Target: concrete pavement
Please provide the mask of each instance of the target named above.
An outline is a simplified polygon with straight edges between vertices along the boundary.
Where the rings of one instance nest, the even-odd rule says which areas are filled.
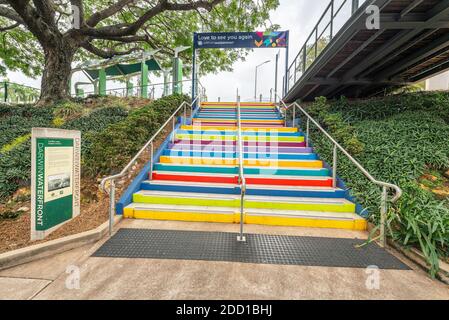
[[[402,260],[413,268],[407,271],[391,270],[379,270],[379,289],[368,289],[366,285],[369,275],[365,269],[253,264],[226,262],[150,259],[94,258],[89,256],[108,239],[104,239],[96,244],[72,250],[59,255],[0,271],[0,299],[206,299],[440,299],[449,300],[449,287],[438,281],[430,279],[427,274],[399,256]],[[137,228],[237,232],[239,226],[227,224],[124,220],[117,226],[125,228]],[[367,238],[367,233],[342,230],[245,225],[245,230],[249,233],[260,233],[290,235],[336,237]],[[78,275],[72,271],[79,267],[79,289],[69,289]]]

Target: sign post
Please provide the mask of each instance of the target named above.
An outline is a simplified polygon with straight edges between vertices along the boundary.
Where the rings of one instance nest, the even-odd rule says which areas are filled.
[[[77,216],[80,212],[80,179],[81,167],[80,163],[81,155],[81,132],[48,128],[32,128],[32,149],[31,163],[32,167],[31,182],[31,240],[41,240],[64,223]]]
[[[192,62],[193,66],[192,71],[192,101],[195,97],[195,84],[196,74],[195,70],[196,56],[196,50],[201,49],[222,48],[220,49],[241,48],[253,49],[262,48],[286,48],[286,62],[285,77],[287,80],[288,64],[289,31],[270,31],[268,32],[240,32],[196,33],[193,34],[193,53]]]

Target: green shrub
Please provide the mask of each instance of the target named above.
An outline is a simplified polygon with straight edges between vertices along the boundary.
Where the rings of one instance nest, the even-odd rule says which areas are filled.
[[[29,185],[31,170],[31,156],[30,152],[31,144],[31,139],[29,139],[11,150],[0,155],[0,201],[12,195],[19,187]]]
[[[85,109],[82,104],[70,101],[64,101],[64,102],[57,104],[54,109],[54,116],[59,118],[66,119],[73,119],[81,116],[83,112]]]
[[[0,108],[0,150],[4,146],[11,143],[16,139],[27,134],[30,134],[32,127],[52,127],[53,111],[53,107],[35,107],[28,105],[15,105],[13,106],[4,106]]]
[[[119,106],[94,109],[83,116],[65,121],[60,128],[74,130],[80,130],[82,134],[82,173],[94,176],[101,172],[109,172],[121,166],[131,158],[181,103],[187,96],[170,96],[153,102],[146,107],[136,110],[131,113]],[[19,187],[30,185],[31,156],[31,140],[29,136],[31,127],[54,127],[53,118],[53,111],[55,107],[39,108],[28,106],[9,107],[0,105],[0,113],[4,115],[0,119],[0,128],[4,129],[2,136],[6,142],[4,152],[0,154],[0,201],[10,197]]]
[[[434,275],[438,267],[437,257],[449,257],[449,207],[447,201],[438,201],[430,191],[422,189],[419,185],[418,178],[430,169],[441,170],[449,168],[449,106],[449,93],[438,92],[436,93],[413,93],[377,99],[351,102],[343,99],[329,103],[318,112],[311,111],[334,137],[344,137],[347,133],[341,134],[341,123],[349,128],[342,131],[351,132],[364,147],[355,157],[376,179],[397,184],[403,189],[404,194],[398,202],[392,205],[389,215],[389,236],[406,246],[415,246],[420,248],[430,263]],[[339,156],[338,172],[360,204],[370,212],[370,219],[375,223],[379,222],[380,188],[367,180],[345,156]],[[332,163],[332,145],[316,130],[311,130],[311,137],[317,153],[329,163]],[[336,138],[346,149],[351,150],[350,145],[355,142],[346,138]]]
[[[99,134],[88,134],[87,138],[91,143],[90,147],[84,157],[83,164],[84,172],[88,175],[94,177],[100,174],[108,174],[116,171],[124,167],[127,163],[180,105],[184,101],[189,97],[182,95],[172,95],[152,102],[147,106],[132,112],[125,120],[116,124],[110,126],[105,130]]]
[[[0,220],[6,220],[15,219],[19,217],[21,213],[21,212],[14,211],[8,210],[4,210],[6,211],[0,212]]]
[[[3,146],[0,151],[0,154],[5,153],[10,151],[17,146],[21,144],[27,140],[30,139],[31,135],[32,134],[25,134],[27,135],[20,136],[12,141],[12,142]]]
[[[333,112],[325,97],[318,97],[312,105],[307,108],[307,112],[318,121],[325,130],[332,132],[334,139],[345,147],[351,154],[355,156],[363,152],[364,146],[357,137],[355,129],[344,120],[342,114],[339,112]]]

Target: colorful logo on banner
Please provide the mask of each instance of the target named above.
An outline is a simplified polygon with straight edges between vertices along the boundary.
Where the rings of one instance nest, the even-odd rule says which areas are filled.
[[[257,48],[288,48],[288,31],[274,31],[270,32],[235,32],[213,33],[194,33],[194,48],[202,49],[203,48],[250,48],[248,49]]]
[[[263,46],[268,48],[285,47],[287,46],[287,36],[286,32],[256,32],[256,36],[255,45],[259,48]]]

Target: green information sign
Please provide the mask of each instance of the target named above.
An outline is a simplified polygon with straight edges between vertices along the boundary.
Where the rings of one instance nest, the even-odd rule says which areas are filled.
[[[78,215],[80,211],[80,156],[81,136],[79,131],[75,131],[44,128],[32,128],[32,207],[31,236],[32,240],[42,239],[63,223]]]

